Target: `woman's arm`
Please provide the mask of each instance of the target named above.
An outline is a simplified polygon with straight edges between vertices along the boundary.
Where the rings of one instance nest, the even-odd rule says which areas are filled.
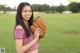
[[[34,39],[29,43],[23,46],[23,39],[16,39],[15,41],[16,45],[17,53],[23,53],[29,49],[29,48],[33,46],[33,45],[37,40],[38,39]]]

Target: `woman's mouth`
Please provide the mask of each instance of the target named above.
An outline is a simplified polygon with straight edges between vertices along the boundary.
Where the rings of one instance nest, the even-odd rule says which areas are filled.
[[[27,15],[29,16],[26,16],[26,18],[30,18],[32,16]]]

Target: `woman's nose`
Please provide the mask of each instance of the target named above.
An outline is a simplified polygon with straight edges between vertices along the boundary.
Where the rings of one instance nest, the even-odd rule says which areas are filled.
[[[27,14],[32,14],[29,12],[27,12]]]

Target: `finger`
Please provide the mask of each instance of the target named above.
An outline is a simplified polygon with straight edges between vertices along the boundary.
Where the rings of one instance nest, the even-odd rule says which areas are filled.
[[[35,31],[38,31],[38,28],[36,28]]]
[[[37,31],[40,33],[42,30]]]
[[[42,33],[39,33],[40,36]]]
[[[37,27],[35,31],[37,32],[41,29],[38,28]]]
[[[41,28],[38,28],[38,30],[41,30]]]
[[[41,28],[38,28],[37,31],[41,31]]]

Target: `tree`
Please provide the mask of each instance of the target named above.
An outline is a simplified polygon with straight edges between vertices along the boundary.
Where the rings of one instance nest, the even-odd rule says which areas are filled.
[[[0,11],[4,11],[2,12],[6,13],[6,11],[5,7],[6,9],[5,5],[0,5]]]
[[[41,5],[39,7],[39,11],[46,12],[44,11],[49,11],[50,10],[50,6],[46,4]]]
[[[64,7],[61,3],[61,5],[56,7],[56,11],[62,13],[64,10],[65,12],[66,7],[65,9],[65,5]]]
[[[12,10],[12,11],[16,11],[16,6],[14,6]]]
[[[12,8],[8,7],[6,7],[6,11],[12,11]]]
[[[71,13],[76,13],[80,11],[80,3],[73,2],[69,4],[69,9],[73,12]]]
[[[51,6],[50,10],[55,13],[56,11],[56,10],[55,6]]]
[[[39,11],[39,6],[41,5],[37,4],[34,4],[32,5],[33,11]]]

